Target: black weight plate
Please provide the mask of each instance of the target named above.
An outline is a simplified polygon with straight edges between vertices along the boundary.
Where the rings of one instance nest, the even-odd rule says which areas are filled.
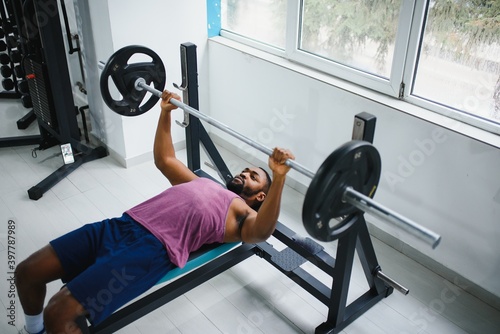
[[[24,71],[24,70],[21,65],[17,65],[15,66],[14,67],[14,75],[18,78],[23,78],[25,74]]]
[[[22,94],[29,94],[29,85],[27,79],[23,79],[19,81],[18,80],[17,86],[18,84],[18,91]]]
[[[7,91],[13,90],[15,86],[13,80],[9,78],[6,78],[2,79],[2,87]]]
[[[346,219],[332,226],[332,219],[355,213],[358,209],[342,200],[345,189],[351,187],[362,194],[373,197],[380,178],[381,166],[380,156],[376,148],[370,143],[363,141],[350,141],[336,149],[321,165],[307,190],[303,206],[302,217],[303,223],[308,233],[317,240],[326,241],[336,240],[346,229],[346,224],[352,220]]]
[[[10,57],[13,63],[20,63],[22,59],[22,55],[20,51],[18,50],[12,50],[10,53]]]
[[[2,77],[7,78],[11,77],[13,72],[10,66],[6,65],[2,65],[0,68],[0,75],[1,73]]]
[[[4,65],[6,65],[10,64],[10,60],[11,62],[9,55],[5,53],[1,53],[0,56],[0,63]]]
[[[144,104],[143,100],[147,92],[146,90],[138,91],[135,87],[135,83],[138,78],[143,78],[148,86],[153,84],[154,88],[160,91],[164,89],[166,81],[166,73],[163,63],[158,55],[150,49],[142,46],[133,45],[122,48],[114,53],[110,58],[103,70],[100,80],[100,88],[103,99],[110,109],[119,114],[125,116],[135,116],[140,115],[151,109],[158,102],[159,98],[153,94]],[[150,62],[128,63],[130,58],[137,54],[144,54],[151,58]],[[110,77],[121,95],[122,100],[114,100],[110,93],[109,89]]]
[[[31,96],[26,94],[21,96],[21,99],[23,107],[27,108],[31,108],[33,107],[32,100]]]

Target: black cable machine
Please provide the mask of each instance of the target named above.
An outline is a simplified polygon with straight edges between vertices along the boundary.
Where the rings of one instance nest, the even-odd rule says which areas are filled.
[[[338,333],[378,302],[392,293],[395,287],[405,294],[409,291],[383,274],[380,269],[366,224],[363,212],[359,211],[345,218],[344,226],[350,227],[338,236],[338,245],[335,258],[328,254],[321,245],[307,237],[302,237],[279,222],[273,236],[288,247],[278,252],[269,241],[257,244],[240,244],[222,255],[200,266],[181,277],[144,296],[133,303],[117,311],[97,326],[88,327],[88,333],[110,333],[116,331],[239,263],[251,256],[256,255],[262,258],[279,270],[328,307],[329,312],[326,320],[316,328],[316,334]],[[211,177],[200,168],[200,146],[203,147],[222,180],[232,177],[220,154],[199,119],[190,114],[185,113],[184,121],[180,124],[185,127],[188,162],[189,168],[199,176]],[[181,44],[182,75],[183,83],[179,88],[183,90],[183,100],[191,107],[198,108],[198,91],[196,45],[189,43]],[[354,258],[356,251],[362,265],[368,285],[368,290],[347,306],[347,297]],[[371,114],[363,113],[356,116],[353,133],[353,139],[372,141],[375,127],[375,119]],[[331,287],[324,284],[301,267],[305,262],[309,262],[333,278],[333,282]],[[190,261],[208,250],[204,249],[190,256]]]
[[[70,164],[64,164],[49,176],[28,190],[29,199],[37,200],[42,197],[45,192],[84,163],[106,156],[108,151],[102,146],[92,148],[81,143],[80,134],[77,119],[78,108],[75,106],[66,55],[66,50],[63,40],[58,4],[56,0],[25,0],[22,5],[16,2],[17,9],[23,19],[23,43],[26,51],[23,60],[23,66],[33,103],[33,110],[36,116],[40,128],[41,138],[39,149],[46,149],[55,145],[70,143],[74,156],[74,162]]]

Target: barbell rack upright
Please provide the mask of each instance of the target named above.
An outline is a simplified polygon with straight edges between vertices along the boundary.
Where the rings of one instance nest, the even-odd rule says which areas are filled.
[[[398,213],[381,205],[369,197],[351,188],[345,188],[343,195],[343,200],[363,211],[385,218],[389,221],[398,225],[406,231],[427,243],[435,249],[441,240],[440,235],[420,225]],[[187,105],[176,99],[170,99],[170,103],[230,135],[244,142],[254,148],[269,156],[272,155],[273,150],[249,138],[230,128],[226,125]],[[143,78],[138,78],[135,82],[135,89],[139,91],[145,90],[160,98],[162,97],[162,92],[148,85]],[[293,160],[287,159],[286,165],[306,176],[313,179],[316,174]]]

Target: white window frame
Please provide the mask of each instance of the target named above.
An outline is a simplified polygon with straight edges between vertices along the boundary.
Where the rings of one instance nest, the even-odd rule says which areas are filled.
[[[469,124],[476,127],[495,134],[500,134],[500,124],[495,123],[467,113],[464,111],[454,109],[448,106],[437,103],[411,94],[411,92],[415,78],[415,69],[418,64],[418,58],[419,50],[424,31],[425,15],[428,4],[428,0],[417,0],[415,3],[415,12],[412,19],[411,30],[408,41],[408,52],[406,56],[406,64],[404,72],[403,80],[408,88],[404,92],[401,98],[410,103],[443,115],[457,121]]]
[[[344,65],[299,49],[300,15],[304,0],[288,0],[287,7],[287,22],[285,50],[280,49],[272,46],[223,29],[219,32],[221,36],[288,60],[356,84],[439,114],[454,120],[468,124],[496,135],[500,134],[500,124],[495,123],[453,108],[418,97],[411,94],[414,79],[415,69],[417,65],[419,48],[423,34],[426,10],[429,0],[402,0],[390,78],[385,78]]]
[[[299,49],[299,32],[301,24],[300,19],[300,12],[303,6],[303,0],[288,0],[289,7],[287,19],[288,26],[286,44],[287,55],[290,60],[301,63],[307,66],[315,68],[321,71],[350,81],[360,85],[383,93],[395,97],[399,97],[401,84],[403,76],[404,64],[410,28],[409,24],[402,24],[407,20],[411,20],[413,13],[413,0],[403,0],[401,6],[397,37],[396,35],[394,55],[391,70],[390,78],[384,78],[326,59]]]

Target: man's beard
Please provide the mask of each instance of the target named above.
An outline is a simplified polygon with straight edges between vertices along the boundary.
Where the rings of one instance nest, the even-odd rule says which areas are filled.
[[[252,191],[249,189],[245,187],[245,180],[239,177],[235,177],[227,181],[226,185],[227,189],[240,196],[246,198],[250,197],[256,194],[260,191]],[[237,179],[241,181],[242,182],[234,181]]]

